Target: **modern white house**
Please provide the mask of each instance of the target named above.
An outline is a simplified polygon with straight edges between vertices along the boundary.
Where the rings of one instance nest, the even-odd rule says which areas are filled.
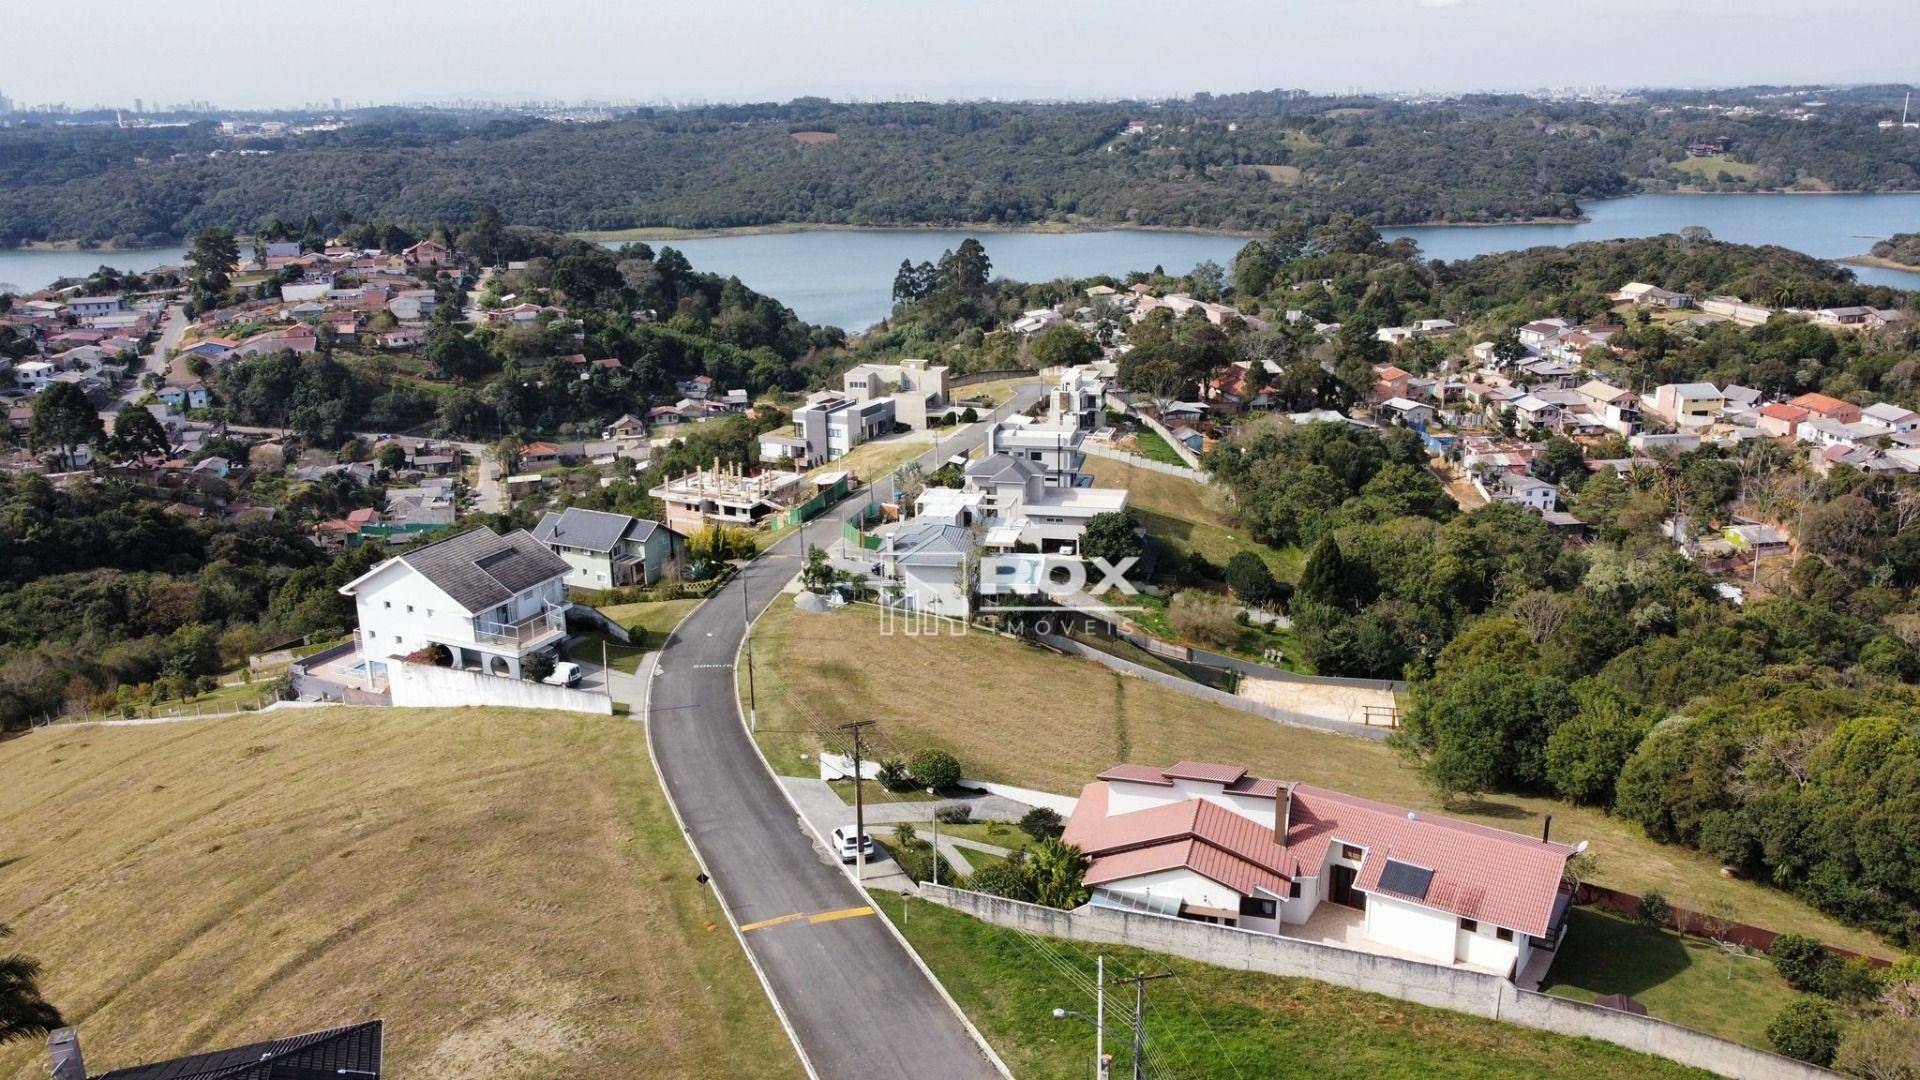
[[[918,430],[928,427],[930,419],[939,415],[947,404],[948,368],[919,358],[906,358],[895,364],[860,364],[842,374],[843,394],[857,401],[868,402],[884,399],[892,402],[890,418],[907,427]]]
[[[793,434],[784,436],[771,433],[761,436],[759,444],[760,461],[809,467],[837,459],[861,444],[893,430],[895,422],[895,399],[891,397],[863,399],[832,391],[820,391],[792,413]]]
[[[887,577],[899,590],[895,603],[904,608],[923,613],[965,619],[971,610],[970,568],[974,555],[974,538],[969,528],[937,521],[915,521],[888,535],[876,553]]]
[[[1488,972],[1537,984],[1562,937],[1571,896],[1564,869],[1578,848],[1296,783],[1254,777],[1236,766],[1184,761],[1168,769],[1128,764],[1109,769],[1084,788],[1062,838],[1092,859],[1085,876],[1095,905],[1225,925]]]
[[[479,528],[381,562],[338,591],[356,600],[358,651],[367,663],[409,655],[438,643],[450,650],[454,669],[477,668],[486,673],[519,678],[526,656],[556,647],[566,637],[567,578],[573,567],[524,530],[502,536],[487,528]]]
[[[633,585],[653,585],[684,552],[684,537],[658,522],[626,515],[570,507],[561,512],[547,512],[531,534],[570,566],[566,584],[584,590],[604,590]]]
[[[1090,520],[1099,514],[1123,511],[1127,504],[1127,490],[1077,485],[1078,473],[1073,473],[1067,483],[1056,484],[1046,463],[999,452],[967,466],[965,490],[983,495],[977,509],[988,527],[983,546],[1005,549],[1027,544],[1044,551],[1076,552]]]
[[[1090,365],[1079,365],[1064,370],[1050,390],[1047,400],[1047,422],[1049,426],[1068,427],[1090,432],[1105,426],[1104,400],[1107,381]]]

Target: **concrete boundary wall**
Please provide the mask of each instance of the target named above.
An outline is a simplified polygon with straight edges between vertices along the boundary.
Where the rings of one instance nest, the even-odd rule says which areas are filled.
[[[1089,441],[1082,444],[1081,450],[1091,456],[1120,461],[1135,467],[1185,479],[1197,483],[1203,484],[1211,482],[1211,474],[1204,470],[1173,465]]]
[[[1525,990],[1496,975],[1353,950],[1331,945],[1142,913],[1087,906],[1065,911],[922,882],[921,897],[992,924],[1032,934],[1095,943],[1120,945],[1176,955],[1225,968],[1314,980],[1563,1035],[1594,1038],[1739,1080],[1813,1080],[1835,1076],[1826,1070],[1664,1021]]]
[[[1143,411],[1135,411],[1134,416],[1160,437],[1172,448],[1174,452],[1194,470],[1200,470],[1200,458],[1196,453],[1176,439],[1170,430],[1157,418]]]
[[[392,705],[400,707],[495,706],[554,710],[609,715],[614,711],[610,696],[541,683],[396,660],[388,661],[388,679]]]
[[[1189,680],[1146,667],[1058,635],[1037,635],[1037,639],[1051,648],[1090,659],[1120,673],[1141,678],[1177,692],[1284,724],[1383,742],[1388,736],[1388,729],[1329,719],[1269,706]]]

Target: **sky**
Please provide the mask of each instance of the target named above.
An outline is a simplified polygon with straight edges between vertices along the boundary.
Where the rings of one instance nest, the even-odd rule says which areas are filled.
[[[672,102],[783,100],[809,94],[845,99],[1031,99],[1160,97],[1269,88],[1402,91],[1920,81],[1920,3],[1905,0],[1213,0],[1205,5],[928,0],[339,0],[318,7],[284,0],[93,0],[70,4],[0,0],[0,19],[16,42],[89,40],[104,27],[117,27],[111,58],[78,64],[70,48],[13,48],[0,68],[0,91],[18,102],[124,106],[202,100],[237,109],[327,102],[412,103],[461,99]]]

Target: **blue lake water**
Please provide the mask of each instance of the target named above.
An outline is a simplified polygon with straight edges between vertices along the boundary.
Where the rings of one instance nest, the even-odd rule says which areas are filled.
[[[701,270],[739,276],[746,284],[789,305],[805,320],[853,328],[866,327],[888,315],[892,280],[901,260],[933,260],[971,234],[983,241],[997,275],[1029,281],[1163,268],[1181,274],[1207,258],[1228,266],[1245,239],[1198,232],[1127,230],[1074,233],[907,230],[838,230],[699,238],[671,242]],[[1896,232],[1920,231],[1920,194],[1876,195],[1642,195],[1587,204],[1587,221],[1567,224],[1387,229],[1388,237],[1413,236],[1428,257],[1452,260],[1519,248],[1675,232],[1691,224],[1707,227],[1718,239],[1751,244],[1776,244],[1828,259],[1864,253],[1874,241]],[[62,276],[85,275],[101,264],[141,271],[182,257],[183,247],[108,252],[0,251],[0,283],[35,290]],[[1920,274],[1866,267],[1852,267],[1861,281],[1920,291]]]
[[[701,238],[662,242],[683,251],[698,269],[739,276],[744,283],[791,306],[805,320],[853,328],[868,326],[889,314],[891,283],[902,259],[933,260],[971,234],[984,243],[997,275],[1028,282],[1162,268],[1180,274],[1206,259],[1228,266],[1246,239],[1205,233],[1134,230],[1058,233],[921,230],[824,230],[807,232]],[[1385,230],[1388,237],[1413,236],[1427,257],[1453,260],[1504,250],[1673,232],[1690,225],[1706,226],[1718,239],[1751,244],[1776,244],[1828,259],[1864,253],[1874,241],[1895,232],[1920,231],[1920,194],[1795,196],[1743,195],[1643,195],[1588,204],[1587,221],[1562,225],[1446,226]],[[1920,274],[1851,266],[1861,281],[1920,291]]]

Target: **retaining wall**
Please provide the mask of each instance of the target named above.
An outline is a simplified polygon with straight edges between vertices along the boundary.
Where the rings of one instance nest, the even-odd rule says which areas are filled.
[[[1495,975],[1352,950],[1331,945],[1148,914],[1091,907],[1063,911],[923,882],[919,887],[921,897],[995,925],[1056,938],[1125,946],[1167,953],[1226,968],[1314,980],[1560,1034],[1595,1038],[1740,1080],[1814,1080],[1835,1075],[1815,1067],[1663,1021],[1524,990]]]
[[[556,710],[611,715],[613,710],[610,696],[540,683],[442,667],[412,663],[396,659],[388,662],[389,691],[393,705],[401,707],[496,706]]]
[[[1088,658],[1120,673],[1139,677],[1179,693],[1290,725],[1310,728],[1355,737],[1384,741],[1388,730],[1355,723],[1327,719],[1303,713],[1280,709],[1143,666],[1058,635],[1036,635],[1037,640],[1060,651]]]
[[[1088,441],[1079,448],[1088,455],[1122,461],[1134,467],[1178,477],[1203,484],[1211,481],[1210,472],[1200,469],[1177,466]]]

